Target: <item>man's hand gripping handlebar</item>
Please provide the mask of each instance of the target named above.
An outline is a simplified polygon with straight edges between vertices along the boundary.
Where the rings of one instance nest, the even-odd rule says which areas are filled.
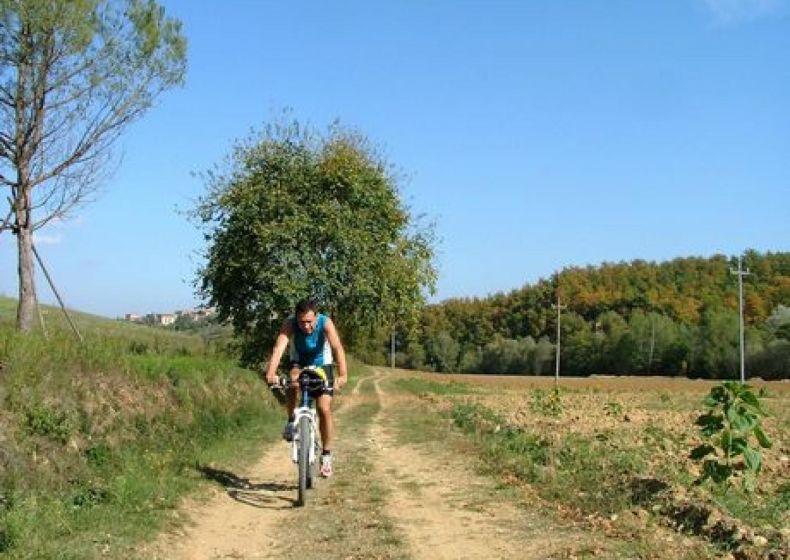
[[[286,378],[282,376],[277,376],[273,382],[268,384],[270,390],[274,397],[281,405],[285,405],[287,400],[287,392],[291,382]]]

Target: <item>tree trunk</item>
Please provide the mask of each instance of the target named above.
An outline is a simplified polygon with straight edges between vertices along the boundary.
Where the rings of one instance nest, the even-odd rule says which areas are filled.
[[[33,331],[37,304],[35,288],[34,267],[32,245],[33,226],[32,213],[32,186],[30,182],[30,167],[32,155],[29,142],[30,137],[34,137],[39,132],[30,128],[34,126],[27,118],[30,107],[28,100],[28,84],[31,78],[31,69],[33,41],[29,25],[23,25],[20,31],[20,59],[18,63],[17,92],[15,103],[15,130],[14,151],[17,174],[16,186],[12,190],[14,197],[13,203],[16,215],[15,231],[17,235],[18,247],[18,269],[19,297],[17,315],[17,329],[22,332],[29,332]],[[36,117],[41,113],[36,110]]]
[[[34,278],[34,264],[32,250],[32,230],[27,223],[22,222],[17,232],[18,248],[18,262],[19,296],[17,319],[17,329],[23,332],[29,332],[33,330],[37,303]]]

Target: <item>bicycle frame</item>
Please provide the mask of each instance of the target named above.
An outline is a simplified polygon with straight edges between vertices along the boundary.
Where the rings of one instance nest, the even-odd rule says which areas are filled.
[[[316,478],[316,468],[318,456],[317,421],[317,414],[315,406],[315,400],[311,393],[316,390],[323,388],[326,381],[326,375],[320,369],[313,367],[306,367],[300,372],[297,385],[301,395],[299,406],[295,409],[293,422],[295,431],[291,444],[291,459],[297,466],[298,492],[296,505],[301,506],[306,503],[306,491],[314,486]]]
[[[315,401],[310,395],[308,390],[300,386],[301,395],[300,404],[294,411],[294,426],[299,427],[302,418],[307,418],[309,425],[310,442],[309,443],[309,465],[313,465],[316,460],[316,436],[318,428],[317,425],[317,415],[315,407]],[[294,463],[298,465],[298,452],[300,435],[297,429],[291,444],[291,456]]]

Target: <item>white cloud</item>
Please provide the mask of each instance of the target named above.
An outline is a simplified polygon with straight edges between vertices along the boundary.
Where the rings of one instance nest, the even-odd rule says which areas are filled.
[[[703,0],[705,5],[711,13],[716,23],[720,25],[732,25],[752,21],[778,13],[783,7],[785,0]]]
[[[62,241],[62,235],[59,234],[55,235],[43,235],[37,233],[33,235],[33,242],[37,245],[59,245]]]

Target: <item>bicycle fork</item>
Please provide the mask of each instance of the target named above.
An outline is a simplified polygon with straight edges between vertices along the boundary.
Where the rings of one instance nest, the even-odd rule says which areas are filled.
[[[311,409],[302,407],[296,410],[294,420],[295,432],[291,447],[291,457],[294,464],[298,464],[298,452],[301,435],[298,428],[300,424],[301,418],[306,417],[310,424],[309,436],[311,440],[308,447],[309,451],[308,464],[311,465],[315,463],[316,459],[316,444],[317,424],[315,411]]]

